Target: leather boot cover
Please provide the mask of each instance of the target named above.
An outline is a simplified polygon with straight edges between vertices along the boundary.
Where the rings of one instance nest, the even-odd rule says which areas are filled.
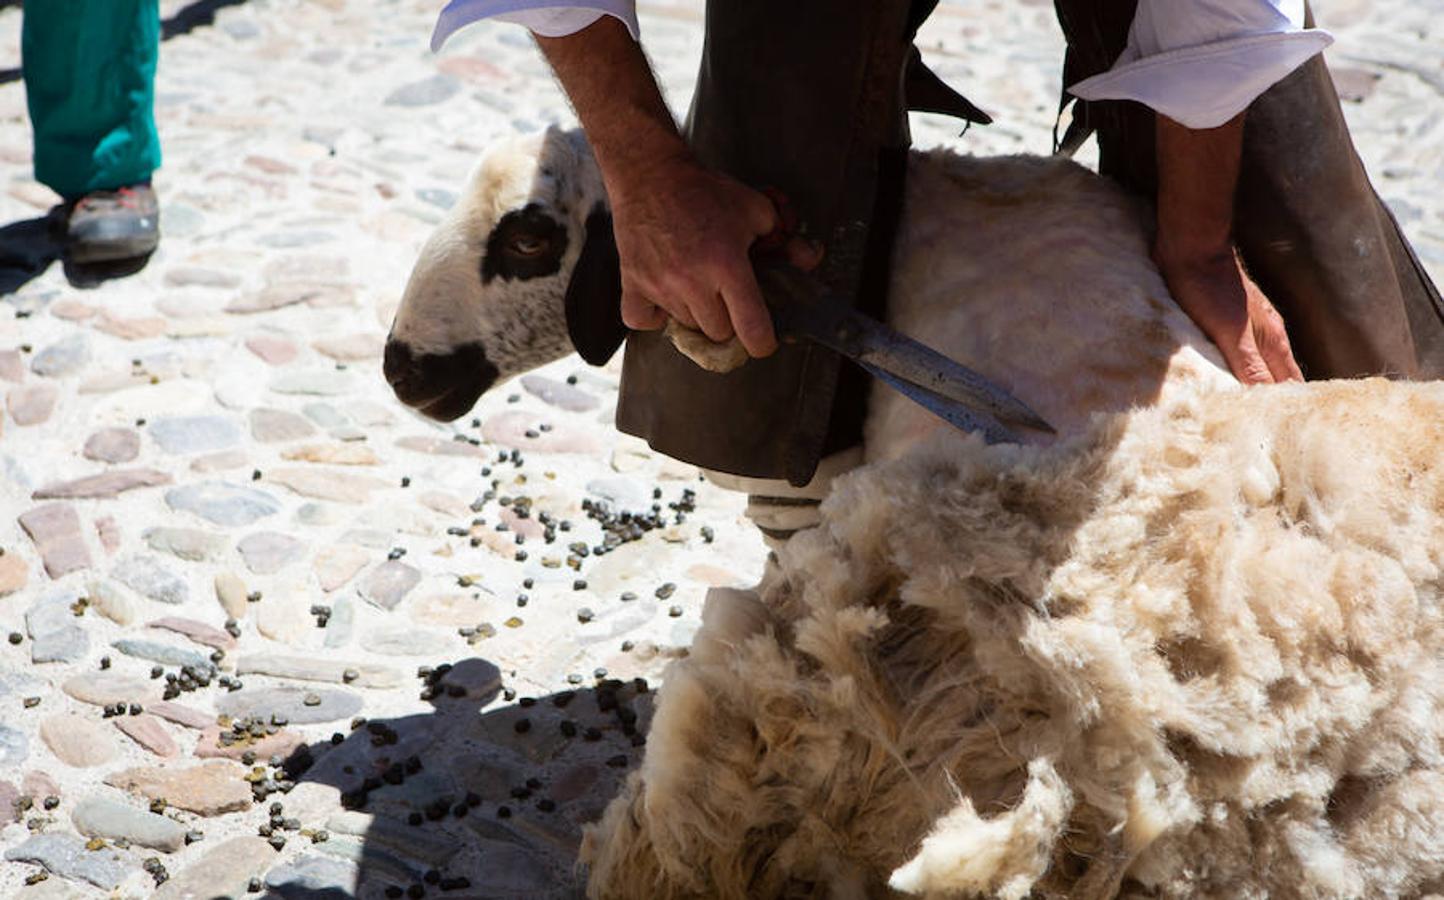
[[[1376,195],[1352,143],[1327,66],[1321,56],[1314,58],[1259,97],[1248,109],[1234,223],[1235,241],[1250,273],[1284,317],[1296,357],[1310,379],[1383,375],[1433,379],[1444,375],[1444,303],[1387,208]],[[1075,147],[1094,129],[1100,142],[1100,171],[1147,197],[1156,196],[1154,113],[1133,102],[1079,103],[1063,147]],[[1137,0],[1055,0],[1069,46],[1064,86],[1109,69],[1125,46]]]
[[[857,297],[864,277],[878,183],[887,158],[897,159],[907,144],[902,78],[911,49],[911,0],[718,0],[707,5],[705,51],[687,128],[698,160],[757,187],[776,187],[789,197],[807,234],[826,243],[826,257],[818,274],[840,296]],[[709,469],[806,485],[828,445],[855,442],[861,434],[846,434],[861,421],[862,388],[837,414],[857,420],[843,428],[832,427],[841,361],[830,351],[807,345],[785,345],[773,356],[722,375],[705,372],[675,350],[660,333],[636,333],[628,338],[617,421],[619,429],[646,439],[658,451]],[[890,234],[880,255],[886,265]]]

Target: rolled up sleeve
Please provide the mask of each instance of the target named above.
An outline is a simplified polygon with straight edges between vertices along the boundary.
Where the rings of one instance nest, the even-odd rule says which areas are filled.
[[[458,30],[474,22],[489,18],[521,25],[543,37],[562,37],[584,29],[605,15],[613,16],[624,23],[634,39],[639,39],[639,28],[634,0],[563,0],[451,0],[441,11],[431,39],[432,51],[439,50],[448,38]]]
[[[1218,128],[1247,108],[1257,97],[1334,42],[1328,31],[1305,28],[1304,0],[1139,0],[1127,47],[1111,70],[1070,86],[1070,92],[1085,100],[1134,100],[1192,129]]]

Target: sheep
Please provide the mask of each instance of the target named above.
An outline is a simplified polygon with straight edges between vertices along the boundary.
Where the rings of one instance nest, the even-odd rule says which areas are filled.
[[[1033,157],[973,158],[940,150],[912,154],[890,288],[888,322],[990,377],[1042,414],[1064,436],[1078,433],[1094,415],[1158,401],[1167,391],[1233,382],[1217,350],[1170,300],[1165,283],[1149,259],[1141,206],[1114,186],[1066,159]],[[419,255],[388,336],[384,370],[399,399],[433,418],[449,421],[465,414],[492,385],[573,352],[564,307],[566,289],[589,230],[607,213],[605,191],[593,157],[581,132],[555,128],[494,146]],[[863,445],[869,462],[897,458],[939,426],[939,420],[881,384],[870,397]]]
[[[792,537],[755,590],[713,590],[689,654],[668,668],[641,764],[583,841],[591,898],[1151,897],[1422,897],[1444,889],[1444,622],[1439,611],[1444,575],[1444,386],[1375,380],[1240,388],[1216,351],[1174,304],[1147,253],[1148,211],[1108,183],[1067,161],[1026,157],[975,160],[936,150],[912,156],[887,319],[1001,383],[1056,425],[1057,439],[998,446],[950,430],[884,387],[870,397],[863,466],[835,482],[818,526]],[[605,213],[605,195],[584,142],[573,133],[552,132],[495,150],[419,259],[388,342],[388,374],[401,397],[436,418],[460,416],[490,384],[568,352],[562,299],[590,218]]]

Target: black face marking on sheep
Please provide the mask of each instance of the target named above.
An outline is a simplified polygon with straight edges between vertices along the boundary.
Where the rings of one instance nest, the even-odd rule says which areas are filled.
[[[481,263],[482,283],[488,284],[498,277],[506,281],[531,279],[556,274],[559,270],[569,243],[566,227],[547,214],[539,204],[529,203],[523,209],[506,212],[490,233]]]
[[[415,353],[405,342],[392,339],[386,343],[383,359],[383,373],[398,399],[429,417],[441,421],[452,421],[467,413],[481,396],[497,379],[499,371],[487,358],[484,350],[478,342],[465,344],[446,354]]]

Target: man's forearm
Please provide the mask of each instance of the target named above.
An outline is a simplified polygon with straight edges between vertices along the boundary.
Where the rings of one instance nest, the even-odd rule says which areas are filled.
[[[1240,114],[1221,127],[1204,130],[1189,129],[1161,115],[1157,116],[1157,154],[1159,183],[1157,201],[1158,230],[1155,252],[1161,266],[1192,265],[1222,258],[1232,259],[1232,225],[1235,193],[1239,176],[1245,114]]]
[[[582,31],[560,38],[535,38],[569,97],[586,132],[609,189],[615,190],[617,181],[635,182],[660,162],[688,155],[688,150],[665,103],[642,50],[620,21],[606,15]]]

